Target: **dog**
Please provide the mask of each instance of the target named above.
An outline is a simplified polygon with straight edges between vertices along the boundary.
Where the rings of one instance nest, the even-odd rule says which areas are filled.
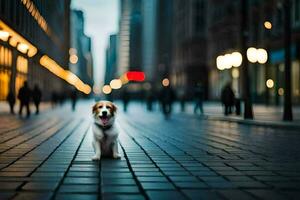
[[[118,149],[118,138],[119,132],[114,122],[117,109],[116,105],[109,101],[99,101],[93,106],[92,110],[94,121],[92,127],[93,135],[93,139],[92,143],[94,150],[95,154],[92,158],[92,160],[100,160],[102,155],[103,156],[111,157],[115,159],[119,159],[120,155]]]

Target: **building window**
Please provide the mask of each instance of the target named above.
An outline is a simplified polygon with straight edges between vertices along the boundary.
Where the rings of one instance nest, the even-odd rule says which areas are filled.
[[[205,5],[203,0],[196,0],[194,3],[194,21],[195,31],[198,32],[203,32],[205,27]]]
[[[28,68],[28,61],[25,57],[21,56],[18,56],[17,59],[17,71],[15,85],[15,91],[17,95],[19,90],[23,85],[25,80],[26,81],[27,80]]]
[[[292,9],[292,15],[293,23],[294,27],[296,27],[300,26],[300,0],[293,0]]]
[[[0,45],[0,100],[6,100],[7,94],[8,96],[10,78],[11,74],[12,57],[12,53],[11,50],[5,47]]]

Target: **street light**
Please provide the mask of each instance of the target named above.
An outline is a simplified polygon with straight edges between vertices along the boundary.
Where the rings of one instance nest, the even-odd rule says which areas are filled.
[[[257,62],[261,64],[265,64],[267,62],[268,58],[268,54],[266,50],[261,48],[257,49],[253,47],[251,47],[247,49],[247,58],[251,63],[255,63]]]
[[[257,50],[257,59],[258,63],[263,64],[265,64],[267,62],[268,58],[268,54],[266,50],[261,48],[260,48],[258,49]]]
[[[108,85],[104,85],[102,88],[102,92],[105,94],[110,94],[112,90],[110,86]]]
[[[233,52],[232,54],[231,52],[231,62],[233,63],[231,63],[233,67],[239,67],[242,63],[242,57],[241,53],[237,52]]]
[[[111,79],[110,86],[112,89],[120,89],[122,86],[122,81],[119,79],[113,79],[112,81]]]
[[[268,79],[266,82],[266,86],[270,89],[274,87],[274,81],[272,79]]]
[[[269,30],[272,29],[272,23],[269,21],[265,21],[264,23],[264,27]]]

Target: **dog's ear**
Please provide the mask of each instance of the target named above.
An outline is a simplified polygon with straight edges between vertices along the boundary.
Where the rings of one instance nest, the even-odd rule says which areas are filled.
[[[96,103],[92,108],[92,113],[94,114],[96,111],[98,107],[99,103]]]

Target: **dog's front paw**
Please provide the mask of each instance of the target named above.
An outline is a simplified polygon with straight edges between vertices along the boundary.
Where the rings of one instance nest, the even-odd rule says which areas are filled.
[[[113,154],[113,158],[116,159],[120,159],[121,157],[121,155],[117,153],[115,154]]]
[[[100,156],[95,155],[95,157],[94,155],[91,159],[94,161],[100,160]]]

